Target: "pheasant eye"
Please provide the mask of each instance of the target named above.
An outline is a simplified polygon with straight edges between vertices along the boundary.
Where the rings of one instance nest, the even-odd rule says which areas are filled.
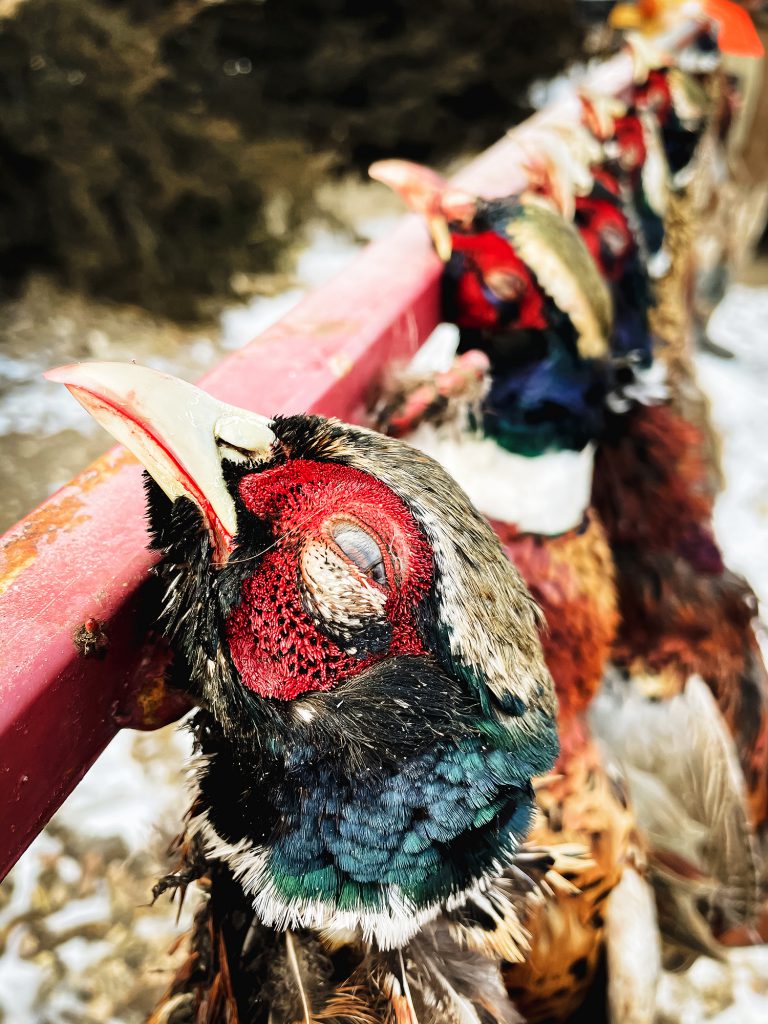
[[[626,239],[624,235],[618,228],[611,226],[606,226],[601,232],[601,239],[609,251],[614,255],[618,255],[622,253],[626,246]]]
[[[384,586],[388,585],[387,575],[382,552],[377,540],[361,527],[348,523],[339,523],[332,529],[331,534],[336,545],[343,554],[364,574],[378,584]]]
[[[492,270],[485,275],[486,284],[496,297],[504,301],[517,301],[522,295],[525,290],[525,283],[518,275],[502,270]]]

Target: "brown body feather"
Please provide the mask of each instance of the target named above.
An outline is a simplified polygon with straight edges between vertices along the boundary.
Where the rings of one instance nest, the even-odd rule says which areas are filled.
[[[561,753],[552,779],[544,780],[537,788],[538,817],[531,838],[540,843],[563,841],[584,845],[589,855],[567,878],[574,886],[531,908],[524,924],[531,935],[530,952],[524,961],[505,966],[504,977],[513,998],[527,1021],[566,1020],[582,1003],[594,979],[605,944],[604,903],[621,878],[624,867],[640,858],[633,818],[622,786],[613,778],[591,738],[583,716],[599,686],[617,629],[617,607],[612,561],[604,531],[596,515],[591,511],[580,528],[555,537],[516,533],[509,525],[493,523],[507,551],[543,610],[546,622],[542,635],[544,654],[558,692]]]
[[[707,469],[696,441],[697,429],[668,406],[641,407],[625,417],[616,443],[605,445],[596,458],[594,501],[604,521],[614,551],[621,618],[613,661],[633,674],[656,677],[656,698],[681,693],[690,675],[699,675],[709,686],[736,743],[746,783],[753,824],[758,829],[765,826],[768,815],[768,685],[755,634],[756,600],[747,583],[724,567],[711,527],[712,497],[708,486]]]
[[[532,840],[549,842],[556,838],[587,846],[589,857],[566,877],[574,888],[557,892],[554,897],[533,905],[524,923],[531,936],[529,954],[523,962],[505,965],[504,977],[511,996],[528,1022],[564,1021],[580,1007],[596,975],[606,940],[605,904],[626,868],[639,855],[634,820],[621,784],[612,778],[580,718],[572,717],[561,725],[562,754],[555,769],[557,776],[537,786],[537,801],[541,812],[532,832]]]
[[[542,639],[546,662],[555,682],[562,719],[586,709],[598,688],[616,636],[618,617],[612,555],[602,526],[594,512],[589,511],[580,527],[563,535],[550,537],[527,533],[518,533],[510,524],[491,522],[510,558],[518,568],[533,596],[544,612],[546,624]]]

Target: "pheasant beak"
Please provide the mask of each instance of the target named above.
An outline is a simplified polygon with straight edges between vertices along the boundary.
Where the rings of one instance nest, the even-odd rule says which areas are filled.
[[[237,526],[236,507],[223,475],[223,460],[263,462],[272,459],[275,436],[266,418],[219,401],[193,385],[172,376],[134,364],[94,362],[69,365],[48,371],[45,378],[64,384],[95,420],[136,456],[150,475],[172,501],[182,496],[192,499],[202,511],[213,538],[218,558],[222,559],[233,549]]]
[[[441,202],[442,196],[449,184],[438,174],[425,166],[403,160],[384,160],[373,163],[369,168],[369,176],[386,185],[399,195],[409,209],[425,218],[438,256],[444,263],[450,259],[452,248],[451,235]]]
[[[522,156],[522,165],[528,176],[530,189],[548,199],[566,220],[572,220],[575,212],[575,184],[573,180],[573,166],[568,166],[564,142],[553,132],[540,131],[536,133],[519,134],[516,140]]]
[[[435,216],[427,219],[427,225],[437,254],[441,261],[446,263],[450,260],[452,253],[452,240],[450,231],[446,219],[442,216]]]

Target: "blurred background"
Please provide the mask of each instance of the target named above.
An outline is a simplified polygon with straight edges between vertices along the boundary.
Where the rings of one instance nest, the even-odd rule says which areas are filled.
[[[550,96],[560,77],[610,48],[606,0],[443,0],[435,5],[400,0],[0,0],[0,530],[8,527],[109,445],[105,436],[60,387],[43,382],[39,374],[49,366],[86,358],[131,359],[193,379],[283,314],[306,291],[341,271],[358,247],[388,231],[402,210],[387,189],[365,182],[366,166],[380,156],[404,156],[450,169],[492,142]],[[0,1023],[143,1021],[179,957],[168,950],[193,908],[149,904],[163,853],[187,806],[182,778],[187,736],[170,728],[153,734],[122,733],[0,888]],[[728,487],[718,506],[718,533],[729,562],[768,600],[768,457],[763,440],[768,434],[768,264],[758,251],[714,315],[710,335],[736,355],[727,362],[703,354],[699,368],[724,437]],[[712,1016],[733,1011],[734,974],[702,959],[689,991],[668,986],[669,1020],[699,1020],[677,1013],[686,999]],[[768,180],[768,102],[764,96],[743,170],[748,181]],[[768,1012],[768,958],[748,984]],[[768,19],[752,4],[759,25]]]
[[[39,382],[39,371],[52,363],[87,357],[139,358],[196,377],[228,348],[250,339],[273,307],[261,300],[310,284],[336,269],[332,255],[367,240],[382,215],[400,210],[397,202],[361,186],[368,164],[377,157],[397,155],[441,163],[481,149],[530,111],[529,87],[536,79],[547,79],[584,54],[585,23],[573,0],[488,0],[479,6],[467,0],[430,5],[362,0],[180,0],[173,2],[90,0],[3,0],[0,4],[0,299],[0,529],[9,526],[104,445],[74,425],[67,397]]]

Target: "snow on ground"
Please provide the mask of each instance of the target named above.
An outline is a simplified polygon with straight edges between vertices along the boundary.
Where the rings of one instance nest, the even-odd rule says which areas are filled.
[[[768,609],[768,289],[734,285],[713,315],[709,328],[711,338],[735,354],[734,360],[724,360],[712,355],[701,354],[697,361],[700,380],[710,398],[713,418],[722,438],[726,486],[716,505],[715,522],[718,537],[730,567],[746,576],[759,595],[764,609]]]
[[[753,1024],[764,1024],[768,1019],[768,946],[733,950],[723,964],[707,958],[701,958],[684,974],[664,975],[658,994],[658,1024]]]

